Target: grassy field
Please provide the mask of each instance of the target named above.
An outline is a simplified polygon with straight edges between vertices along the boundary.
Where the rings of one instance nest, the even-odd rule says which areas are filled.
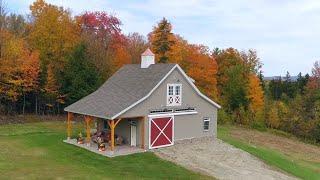
[[[246,151],[255,156],[263,160],[268,164],[279,168],[293,175],[303,179],[320,179],[320,147],[304,143],[292,137],[287,137],[283,135],[276,134],[272,131],[261,132],[256,130],[245,129],[240,127],[228,126],[221,126],[220,124],[218,131],[218,137],[226,142],[235,146],[236,147]]]
[[[0,128],[0,179],[89,179],[147,179],[151,178],[156,179],[210,179],[210,177],[195,173],[167,161],[162,160],[151,153],[143,153],[120,157],[109,158],[98,155],[62,142],[65,137],[65,123],[60,121],[54,121],[50,122],[43,122],[9,125],[2,125]],[[218,137],[227,142],[254,155],[269,164],[279,168],[291,174],[304,179],[320,179],[320,147],[304,143],[285,134],[272,131],[263,132],[232,126],[223,126],[219,125],[218,132]],[[84,125],[80,123],[76,123],[73,129],[73,134],[77,134],[79,131],[84,129]]]
[[[104,157],[62,142],[65,137],[65,123],[61,122],[39,122],[37,123],[31,123],[11,125],[2,125],[0,128],[0,179],[151,179],[210,179],[208,177],[192,172],[174,164],[160,159],[151,153],[143,153],[120,157],[110,158]],[[79,122],[74,129],[83,128]],[[75,130],[74,134],[80,131]]]

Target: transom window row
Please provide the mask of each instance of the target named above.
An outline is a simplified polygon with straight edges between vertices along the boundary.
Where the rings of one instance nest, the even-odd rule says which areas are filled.
[[[193,112],[197,110],[193,107],[188,107],[186,108],[176,108],[170,109],[172,108],[168,109],[169,108],[162,109],[158,109],[150,110],[151,115],[152,114],[161,113],[166,113],[181,112]]]

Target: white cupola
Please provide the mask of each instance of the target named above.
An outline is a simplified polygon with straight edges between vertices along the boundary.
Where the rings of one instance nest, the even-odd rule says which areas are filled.
[[[148,68],[150,65],[155,64],[155,56],[149,48],[146,50],[141,55],[141,68]]]

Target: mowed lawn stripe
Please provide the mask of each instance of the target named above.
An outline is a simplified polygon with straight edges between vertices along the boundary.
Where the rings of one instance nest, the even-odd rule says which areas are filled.
[[[0,143],[2,149],[0,152],[0,178],[13,179],[23,178],[28,179],[54,179],[56,178],[69,179],[132,179],[211,179],[212,178],[188,170],[182,167],[159,158],[150,152],[112,158],[108,158],[62,142],[65,137],[65,124],[62,122],[51,122],[49,123],[34,123],[23,125],[19,125],[13,128],[14,125],[9,125],[6,131],[6,126],[0,127]],[[76,129],[81,129],[82,123],[75,124]],[[8,132],[9,128],[13,136],[8,135],[1,136]],[[49,133],[37,133],[35,132],[50,131]]]

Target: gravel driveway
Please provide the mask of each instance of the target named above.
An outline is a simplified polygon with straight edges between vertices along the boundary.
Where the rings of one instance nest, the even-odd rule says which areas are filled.
[[[219,179],[260,179],[278,179],[282,180],[287,179],[295,179],[295,178],[276,170],[275,168],[270,167],[260,160],[246,152],[232,146],[218,139],[201,138],[203,139],[184,140],[184,141],[175,142],[175,145],[170,147],[157,149],[153,152],[157,155],[162,158],[181,165],[189,169],[209,175]]]

